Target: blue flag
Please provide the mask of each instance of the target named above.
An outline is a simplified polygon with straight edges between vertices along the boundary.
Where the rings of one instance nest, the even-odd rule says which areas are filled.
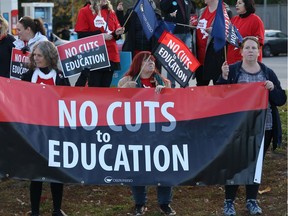
[[[166,31],[170,33],[173,33],[176,26],[176,24],[172,22],[168,22],[163,20],[161,20],[158,22],[158,26],[155,30],[154,35],[157,39],[159,39],[164,31]]]
[[[149,40],[153,35],[158,25],[158,21],[154,10],[148,0],[138,0],[137,4],[135,5],[134,10],[137,14],[140,21],[142,25],[144,33],[145,33],[147,39]]]
[[[211,35],[214,39],[214,49],[216,52],[223,48],[225,46],[226,40],[226,32],[224,16],[223,11],[223,7],[222,0],[219,0],[215,17],[212,30]]]

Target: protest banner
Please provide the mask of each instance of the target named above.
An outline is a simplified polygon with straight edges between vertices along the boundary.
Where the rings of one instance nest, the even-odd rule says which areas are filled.
[[[87,37],[71,42],[61,45],[57,46],[57,48],[59,55],[61,66],[65,77],[68,77],[76,75],[82,71],[83,69],[87,68],[91,71],[111,66],[108,56],[107,49],[103,34],[93,36]]]
[[[0,162],[0,177],[6,176],[11,178],[70,183],[93,184],[162,185],[200,185],[223,184],[252,184],[260,180],[252,175],[257,170],[261,170],[261,166],[257,166],[257,159],[264,156],[259,151],[263,139],[266,111],[268,104],[268,93],[262,82],[258,83],[171,89],[163,89],[161,94],[155,93],[155,89],[107,88],[93,88],[54,86],[42,85],[12,80],[8,83],[6,78],[0,78],[0,101],[2,108],[0,112],[0,137],[1,141]]]
[[[10,78],[19,79],[21,79],[22,74],[26,73],[29,69],[28,68],[29,58],[30,52],[26,52],[25,55],[21,50],[14,48],[12,48],[11,61],[10,74]]]
[[[193,55],[188,47],[180,39],[168,32],[164,32],[159,39],[159,43],[160,43],[153,53],[153,54],[171,76],[179,83],[181,87],[186,87],[193,73],[201,65],[198,61]]]

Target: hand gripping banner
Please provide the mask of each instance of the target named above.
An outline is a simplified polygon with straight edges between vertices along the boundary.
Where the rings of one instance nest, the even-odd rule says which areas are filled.
[[[182,185],[241,184],[250,184],[260,180],[254,178],[259,151],[263,137],[268,95],[263,83],[225,85],[177,89],[164,89],[161,94],[156,94],[153,89],[91,88],[52,86],[28,83],[22,81],[0,78],[0,138],[1,142],[0,161],[0,177],[69,183],[96,184],[159,185]]]

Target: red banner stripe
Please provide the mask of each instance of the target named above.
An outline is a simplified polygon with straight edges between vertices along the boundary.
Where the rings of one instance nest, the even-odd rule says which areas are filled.
[[[225,85],[201,87],[196,87],[173,89],[164,89],[161,94],[156,94],[154,89],[137,89],[70,87],[40,85],[16,80],[12,80],[4,78],[0,78],[0,103],[1,107],[0,116],[0,122],[13,122],[49,126],[59,126],[59,104],[64,104],[68,111],[76,122],[77,127],[82,125],[80,119],[84,120],[88,124],[96,120],[98,126],[108,126],[108,119],[119,125],[125,124],[125,116],[131,118],[131,122],[135,124],[136,112],[140,112],[142,123],[147,123],[153,121],[158,122],[169,122],[167,113],[177,121],[183,121],[222,115],[232,113],[253,110],[267,109],[268,104],[268,93],[263,83]],[[74,107],[77,112],[69,112]],[[135,108],[137,103],[138,109]]]

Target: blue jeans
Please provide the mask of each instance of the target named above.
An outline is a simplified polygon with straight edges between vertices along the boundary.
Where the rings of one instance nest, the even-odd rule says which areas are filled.
[[[175,34],[176,37],[183,41],[190,50],[191,52],[192,48],[192,35],[189,31],[188,33],[179,34]],[[167,72],[167,77],[171,82],[171,87],[174,88],[175,88],[175,79],[170,75],[171,74]]]
[[[133,186],[131,187],[132,191],[134,200],[136,205],[145,205],[147,201],[147,186]],[[157,188],[158,205],[166,204],[170,204],[172,197],[172,187],[165,187],[160,186],[158,187]]]

